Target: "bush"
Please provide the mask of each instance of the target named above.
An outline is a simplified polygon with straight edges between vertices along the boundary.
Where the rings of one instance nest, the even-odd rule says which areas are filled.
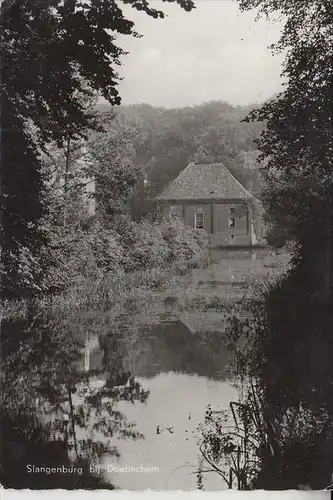
[[[49,260],[48,272],[44,279],[44,287],[54,292],[58,292],[73,286],[78,287],[88,279],[92,282],[101,280],[106,274],[116,275],[120,272],[123,258],[123,249],[120,243],[117,233],[111,230],[105,230],[97,222],[87,230],[79,228],[72,232],[59,232],[52,235],[49,251],[49,255],[43,256]]]
[[[265,237],[268,245],[269,245],[275,248],[280,248],[284,247],[289,239],[290,239],[289,236],[285,230],[279,226],[272,226],[267,232]]]
[[[126,228],[122,225],[121,230],[122,232],[121,239],[123,246],[126,250],[126,256],[124,262],[125,269],[130,271],[145,268],[174,267],[179,270],[202,266],[208,262],[207,243],[205,240],[204,233],[185,226],[179,219],[160,219],[154,220],[147,218],[138,223],[127,220]]]
[[[87,224],[63,225],[48,225],[43,228],[47,235],[49,244],[41,249],[37,260],[24,249],[16,258],[14,269],[19,275],[22,290],[23,285],[32,290],[34,294],[48,294],[71,293],[80,302],[85,299],[84,294],[95,295],[95,302],[100,295],[110,297],[125,290],[128,280],[124,280],[125,274],[156,270],[159,284],[166,275],[165,270],[170,274],[170,268],[174,275],[185,273],[191,268],[205,266],[208,261],[207,243],[203,232],[187,227],[178,219],[157,219],[147,218],[138,223],[134,222],[128,215],[121,215],[114,223],[112,228],[107,228],[95,218]],[[150,286],[142,280],[141,285]]]
[[[48,285],[46,277],[48,272],[48,267],[50,260],[49,250],[42,241],[38,251],[35,250],[16,242],[16,252],[12,251],[0,252],[0,271],[1,293],[3,298],[12,299],[27,299],[38,296],[48,291]]]
[[[163,234],[163,238],[167,242],[169,250],[168,258],[168,262],[175,265],[179,268],[189,268],[202,267],[208,264],[207,240],[204,232],[196,230],[183,224],[182,220],[175,218],[171,219],[165,219],[160,223]]]
[[[131,223],[130,229],[131,233],[122,241],[127,250],[126,262],[124,262],[126,270],[137,270],[143,268],[154,268],[163,267],[168,258],[169,250],[167,243],[164,239],[162,229],[158,222],[153,222],[147,219],[142,221],[139,223]]]

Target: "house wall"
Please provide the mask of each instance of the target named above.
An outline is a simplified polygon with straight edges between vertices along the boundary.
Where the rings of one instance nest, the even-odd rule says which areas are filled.
[[[249,230],[249,226],[248,222],[249,212],[247,206],[242,210],[242,214],[239,214],[237,208],[238,210],[239,205],[235,204],[226,204],[216,203],[215,207],[216,213],[216,233],[221,234],[219,233],[230,235],[228,234],[239,235],[244,235],[248,234]],[[235,227],[229,228],[228,223],[230,217],[235,217]],[[235,208],[235,214],[230,214],[230,208]]]
[[[267,223],[264,220],[264,214],[265,212],[263,207],[261,203],[257,200],[256,199],[253,212],[254,228],[255,237],[257,242],[261,244],[265,244],[266,242],[265,237],[267,233],[268,227]]]
[[[172,214],[177,214],[177,217],[184,218],[185,212],[185,207],[183,204],[169,203],[171,204],[166,204],[161,207],[161,212],[164,216],[168,216]]]
[[[248,205],[241,203],[216,203],[215,205],[216,231],[210,237],[210,244],[213,246],[250,246],[253,244],[251,215],[251,209]],[[231,217],[235,217],[235,227],[229,227],[228,222]],[[234,208],[234,213],[230,213],[230,208]]]
[[[187,202],[181,203],[171,202],[161,206],[161,212],[166,216],[175,213],[184,218],[186,224],[193,227],[195,226],[195,213],[204,213],[204,229],[210,236],[210,244],[214,246],[250,246],[254,243],[253,238],[253,229],[251,219],[251,208],[244,204],[213,202],[199,203]],[[235,217],[236,221],[235,227],[228,228],[228,221],[230,217]],[[235,214],[230,214],[230,208],[235,208]],[[240,211],[241,206],[243,207]]]
[[[185,206],[185,220],[187,224],[193,227],[195,226],[195,213],[204,213],[204,230],[208,232],[208,233],[212,233],[212,203],[198,204],[193,204],[187,203]]]

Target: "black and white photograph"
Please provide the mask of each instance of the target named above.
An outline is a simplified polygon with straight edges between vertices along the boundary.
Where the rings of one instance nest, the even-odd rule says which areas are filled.
[[[11,490],[205,491],[296,490],[306,493],[333,490],[333,0],[1,0],[0,5],[0,45],[1,274],[0,485]]]

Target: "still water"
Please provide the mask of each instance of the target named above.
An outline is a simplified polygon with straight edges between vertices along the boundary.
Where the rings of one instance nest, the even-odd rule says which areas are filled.
[[[87,359],[90,369],[95,369],[103,365],[106,374],[117,365],[135,375],[143,389],[149,390],[149,396],[146,402],[118,402],[118,407],[143,435],[143,439],[135,440],[127,439],[116,439],[114,443],[120,454],[119,458],[103,455],[104,477],[118,488],[131,490],[158,489],[180,489],[185,490],[196,489],[196,472],[198,465],[198,447],[199,433],[196,426],[203,421],[206,408],[209,403],[215,409],[227,409],[230,402],[237,399],[236,391],[227,380],[227,368],[229,356],[223,342],[221,331],[193,332],[179,320],[140,330],[135,336],[125,341],[123,334],[118,336],[113,333],[91,343],[91,348]],[[204,489],[218,490],[225,487],[216,473],[208,473],[204,480]],[[126,472],[126,468],[141,468],[143,472]],[[121,467],[125,468],[124,472],[118,471]]]

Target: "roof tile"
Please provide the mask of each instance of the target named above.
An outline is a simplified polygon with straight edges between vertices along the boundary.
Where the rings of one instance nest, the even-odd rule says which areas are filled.
[[[251,193],[244,188],[222,163],[206,164],[202,164],[190,163],[168,187],[164,191],[161,195],[156,198],[159,200],[167,200],[220,199],[245,200],[254,197]]]

